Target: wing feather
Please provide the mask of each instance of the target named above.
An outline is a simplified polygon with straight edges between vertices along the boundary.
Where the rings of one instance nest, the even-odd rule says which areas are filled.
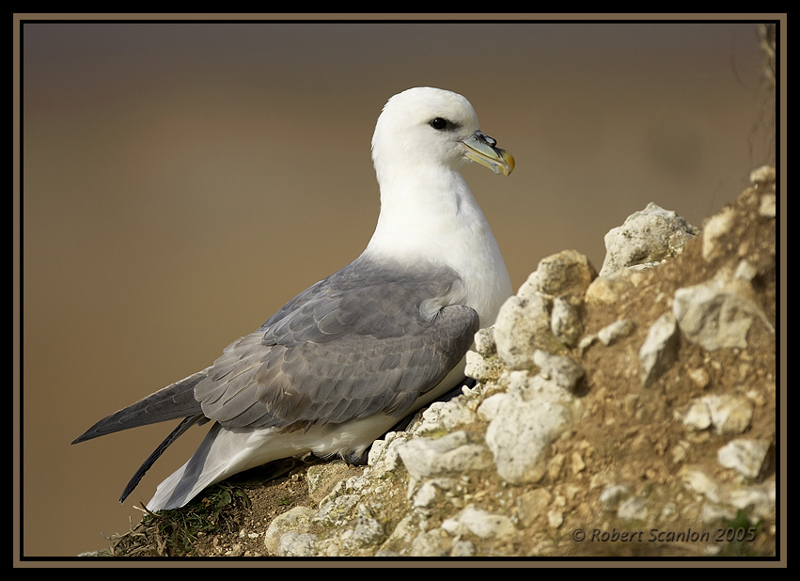
[[[195,394],[206,416],[228,427],[281,427],[342,422],[382,412],[399,416],[408,410],[417,398],[437,385],[466,353],[478,328],[478,314],[471,308],[456,304],[442,307],[431,317],[422,307],[433,299],[446,304],[459,296],[460,279],[450,270],[415,272],[355,263],[298,295],[256,332],[237,341],[213,364],[207,376],[195,386]]]

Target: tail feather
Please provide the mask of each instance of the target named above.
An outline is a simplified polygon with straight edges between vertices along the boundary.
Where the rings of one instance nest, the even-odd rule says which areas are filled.
[[[313,426],[309,430],[285,431],[278,428],[224,428],[219,423],[215,423],[188,462],[161,483],[147,506],[150,511],[179,508],[184,506],[205,488],[242,471],[276,460],[302,454],[311,451],[320,456],[340,454],[344,451],[356,450],[360,455],[387,427],[386,420],[376,423],[372,417],[354,423],[350,428],[340,425]]]
[[[201,424],[208,420],[204,416],[200,415],[185,418],[159,445],[150,455],[131,478],[122,493],[119,502],[123,503],[139,483],[146,473],[155,462],[172,443],[192,426],[196,424]]]
[[[158,485],[156,492],[147,505],[148,510],[154,512],[159,510],[179,508],[185,505],[205,488],[250,467],[284,457],[280,438],[273,438],[277,430],[270,428],[255,431],[259,434],[254,438],[254,430],[225,429],[220,424],[215,423],[189,461]],[[272,450],[274,443],[281,450]],[[252,463],[255,456],[258,460]]]

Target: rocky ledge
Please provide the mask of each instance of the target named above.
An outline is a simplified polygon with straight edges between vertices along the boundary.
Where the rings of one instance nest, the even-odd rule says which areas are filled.
[[[405,431],[391,432],[372,446],[367,466],[356,471],[340,462],[317,463],[292,474],[294,484],[308,489],[303,501],[268,519],[241,518],[230,539],[216,538],[196,544],[193,554],[248,556],[507,557],[568,556],[772,556],[776,550],[776,200],[773,169],[764,167],[752,173],[752,184],[732,203],[697,229],[675,213],[651,204],[605,236],[607,255],[599,274],[585,256],[569,250],[544,259],[504,306],[494,327],[478,332],[466,371],[477,383],[449,401],[435,403],[417,415]]]

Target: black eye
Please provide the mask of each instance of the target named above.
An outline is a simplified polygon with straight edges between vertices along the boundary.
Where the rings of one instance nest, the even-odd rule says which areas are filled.
[[[440,117],[437,117],[430,121],[429,124],[432,127],[437,130],[442,130],[448,127],[451,124],[447,120]]]

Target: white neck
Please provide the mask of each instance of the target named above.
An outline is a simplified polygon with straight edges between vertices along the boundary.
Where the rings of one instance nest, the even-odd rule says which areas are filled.
[[[437,167],[387,175],[378,174],[381,185],[381,211],[376,229],[364,253],[366,257],[379,260],[389,258],[410,264],[428,264],[448,266],[456,271],[462,278],[467,290],[466,304],[476,309],[481,316],[481,326],[492,325],[501,305],[511,293],[511,284],[505,264],[491,229],[469,188],[460,173],[454,169],[445,171]]]

